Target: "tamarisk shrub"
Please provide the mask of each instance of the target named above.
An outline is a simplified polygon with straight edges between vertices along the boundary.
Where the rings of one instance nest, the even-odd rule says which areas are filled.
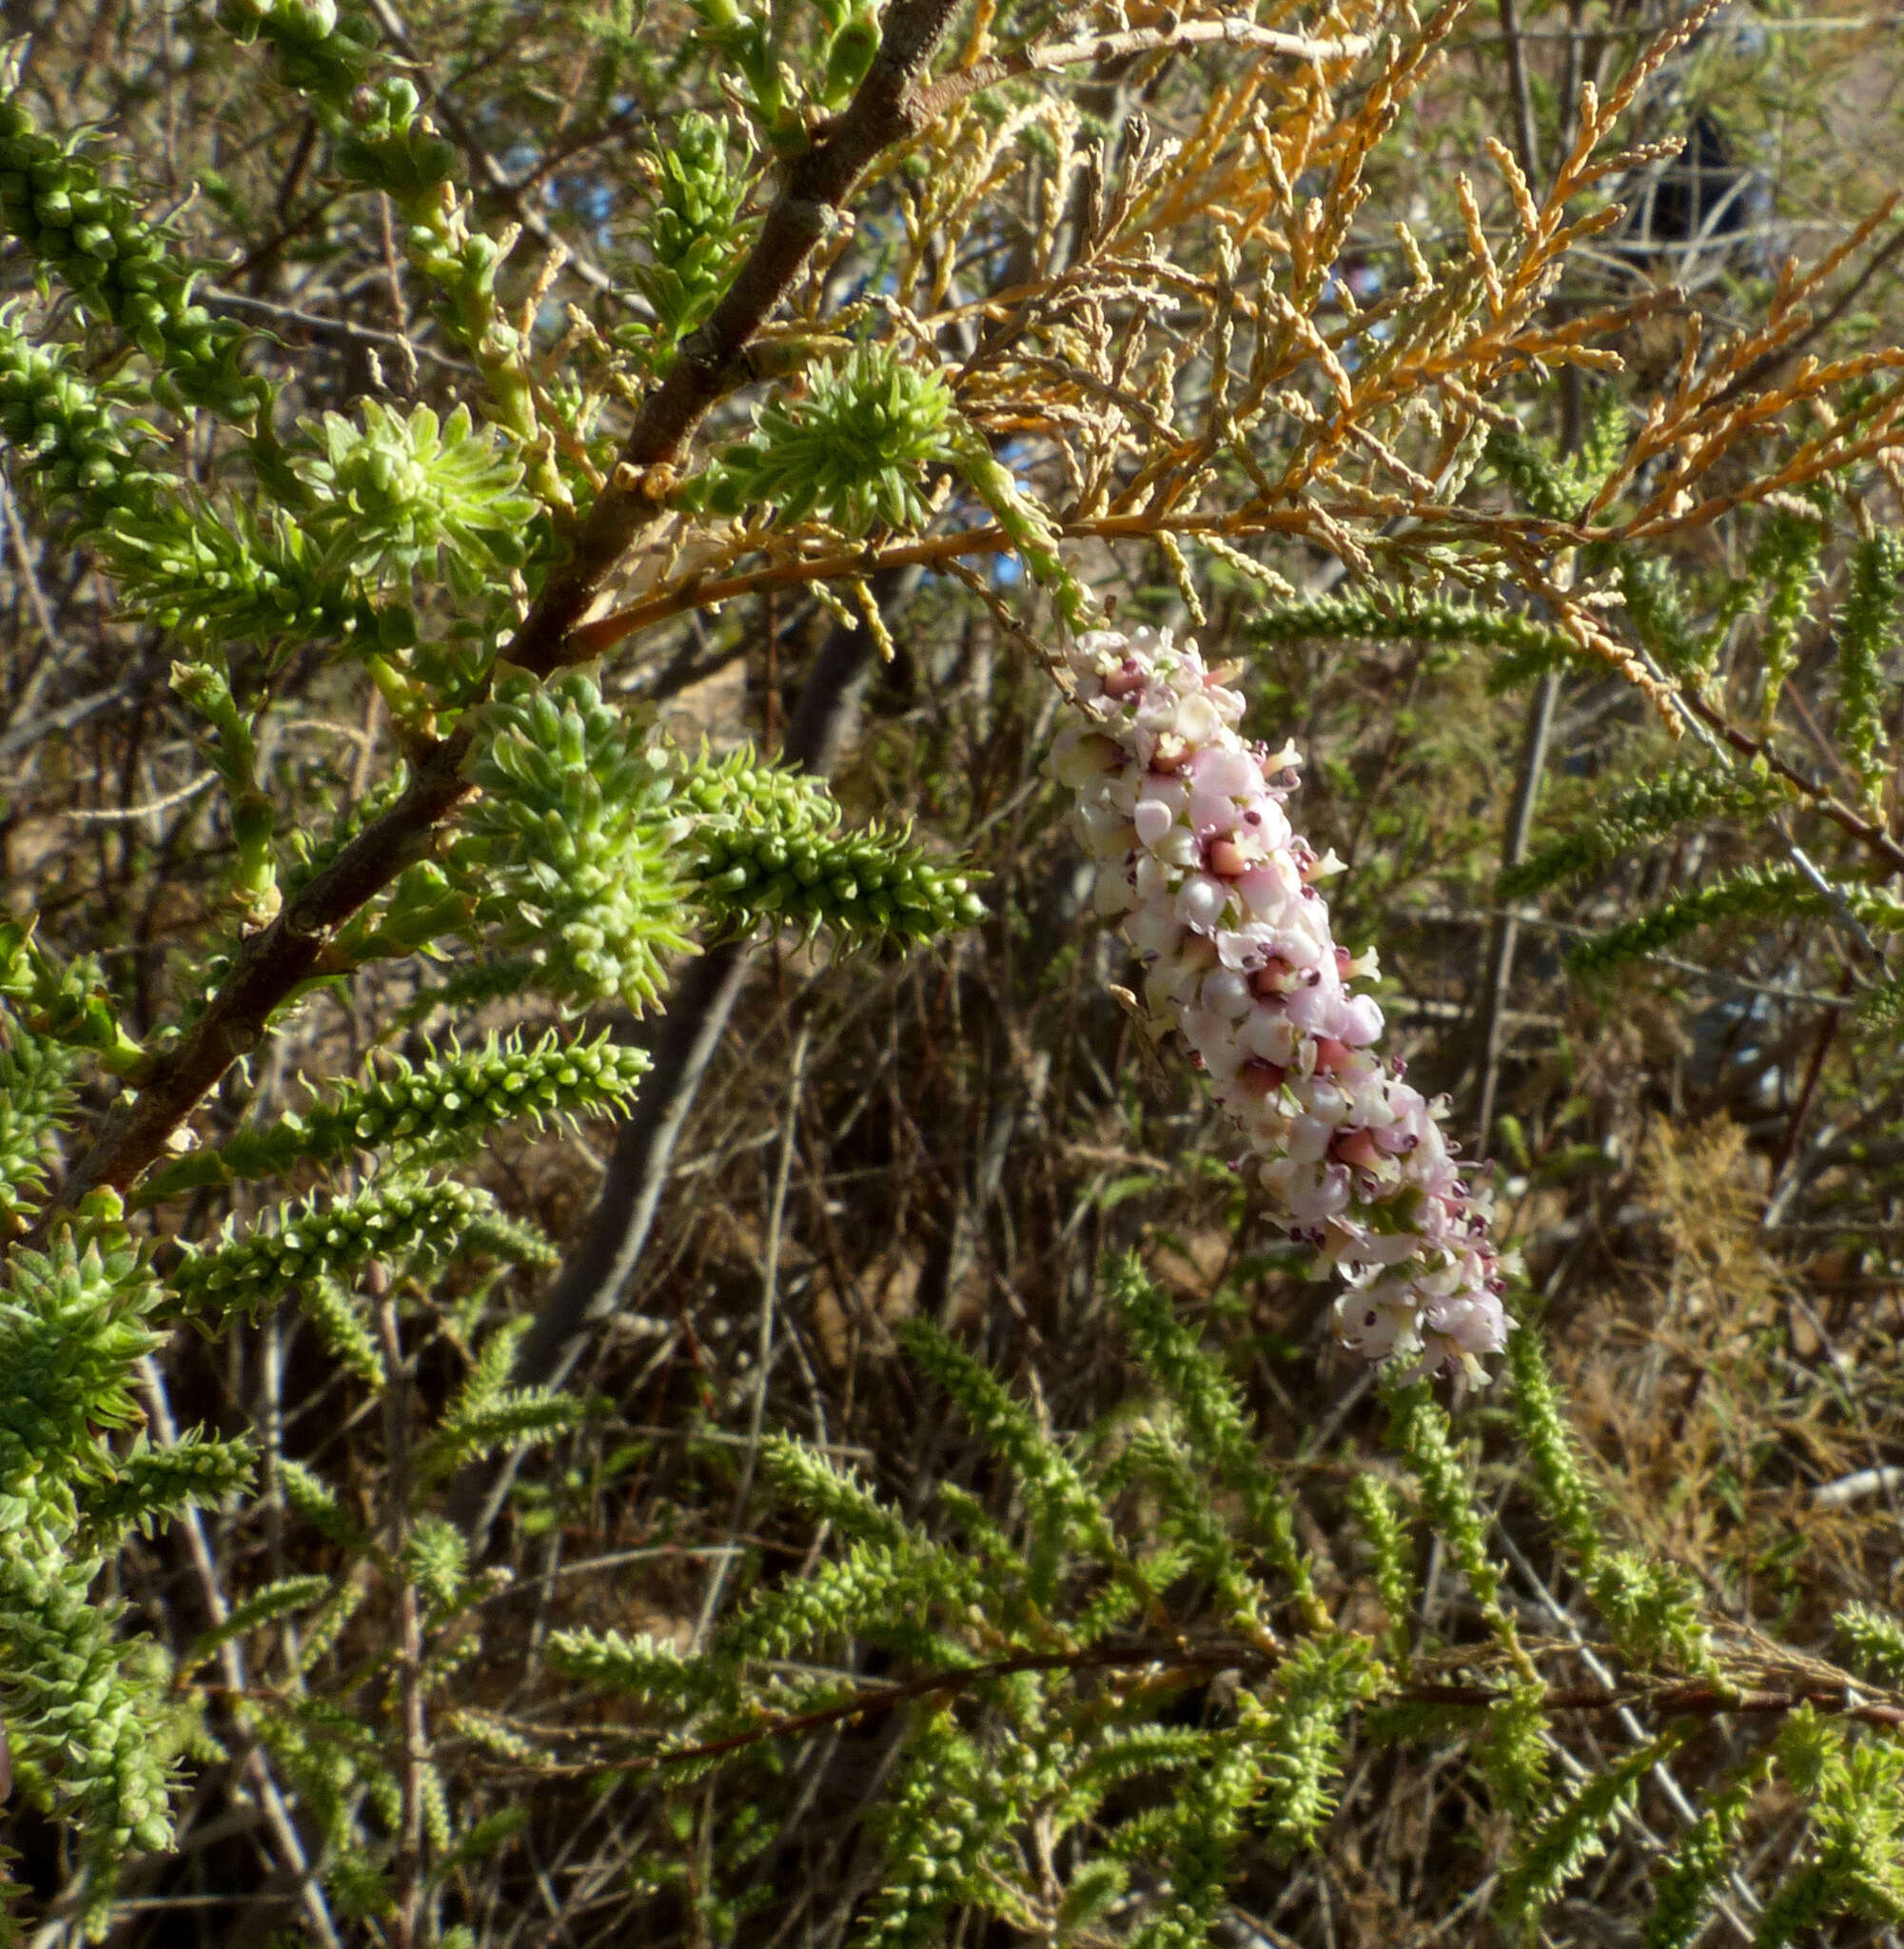
[[[1610,979],[1700,983],[1705,1042],[1774,1053],[1755,1266],[1788,1222],[1894,1236],[1899,543],[1904,361],[1851,307],[1892,260],[1880,211],[1703,325],[1677,293],[1610,285],[1596,239],[1665,155],[1654,125],[1737,52],[1711,5],[1554,22],[1549,46],[1464,8],[716,0],[396,10],[377,0],[132,1],[109,19],[57,6],[0,70],[0,431],[7,448],[0,746],[0,1707],[11,1758],[0,1936],[41,1943],[208,1939],[467,1949],[526,1940],[1138,1943],[1442,1939],[1859,1940],[1904,1921],[1904,1644],[1874,1523],[1858,1581],[1764,1604],[1777,1550],[1715,1569],[1641,1543],[1554,1376],[1568,1270],[1620,1217],[1578,1190],[1595,1084],[1570,1034]],[[1157,1086],[1092,1013],[1114,929],[1139,956],[1148,1039],[1188,1051],[1218,1110],[1168,1112],[1170,1212],[1110,1195],[1099,1161],[1156,1163]],[[1724,1493],[1751,1498],[1782,1429],[1879,1452],[1897,1412],[1871,1359],[1786,1364]],[[1460,1065],[1408,1022],[1473,1025],[1479,1083],[1526,1086],[1462,1164],[1455,1110],[1403,1074]],[[1515,928],[1566,939],[1543,972],[1540,1061],[1510,1035]],[[1410,686],[1447,683],[1489,777],[1472,791]],[[1418,941],[1481,920],[1492,974],[1439,982]],[[1687,1422],[1773,1332],[1755,1321],[1680,1393]],[[1279,1271],[1298,1259],[1341,1290],[1288,1335]],[[1496,856],[1491,771],[1519,749],[1518,815]],[[1620,359],[1673,332],[1672,379],[1646,392]],[[1737,1222],[1659,1249],[1743,1261]],[[1414,765],[1430,813],[1410,822],[1383,780]],[[1574,741],[1541,826],[1538,791],[1553,740]]]

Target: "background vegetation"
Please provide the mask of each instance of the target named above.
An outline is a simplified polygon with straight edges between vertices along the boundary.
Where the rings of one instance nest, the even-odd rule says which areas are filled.
[[[0,357],[5,1070],[0,1074],[0,1704],[11,1743],[10,1926],[31,1941],[491,1943],[1882,1941],[1904,1920],[1900,1315],[1900,373],[1896,12],[1748,5],[1236,6],[446,4],[8,5],[14,63],[0,113]],[[1338,934],[1381,947],[1389,1039],[1493,1180],[1525,1332],[1486,1391],[1376,1374],[1345,1355],[1181,1055],[1146,1034],[1044,758],[1069,705],[1050,667],[1061,629],[1111,607],[1240,665],[1255,732],[1304,753],[1298,828],[1339,854]]]

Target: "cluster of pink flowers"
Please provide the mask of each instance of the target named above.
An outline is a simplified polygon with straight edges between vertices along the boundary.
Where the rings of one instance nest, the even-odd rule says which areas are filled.
[[[1443,1109],[1403,1080],[1403,1065],[1372,1052],[1384,1026],[1380,1006],[1349,984],[1377,972],[1373,951],[1354,958],[1335,942],[1318,880],[1341,867],[1293,832],[1284,806],[1297,783],[1294,747],[1272,751],[1238,736],[1245,699],[1207,667],[1193,643],[1142,631],[1087,633],[1068,651],[1083,718],[1062,732],[1052,759],[1058,778],[1077,795],[1076,824],[1097,867],[1096,906],[1120,926],[1146,967],[1146,1005],[1159,1031],[1178,1030],[1244,1138],[1282,1227],[1346,1282],[1334,1311],[1340,1337],[1370,1359],[1482,1378],[1481,1360],[1505,1344],[1504,1267],[1489,1237],[1490,1196],[1467,1185],[1440,1127]]]

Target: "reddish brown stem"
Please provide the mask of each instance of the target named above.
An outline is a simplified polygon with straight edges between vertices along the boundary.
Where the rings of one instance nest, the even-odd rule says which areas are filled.
[[[1770,771],[1800,790],[1811,806],[1883,861],[1892,873],[1904,872],[1904,850],[1880,824],[1865,817],[1834,797],[1815,782],[1776,755],[1767,743],[1739,730],[1687,685],[1678,692],[1688,709],[1736,751],[1752,760],[1762,758]]]
[[[1842,1008],[1827,1008],[1819,1024],[1807,1070],[1777,1152],[1773,1161],[1767,1187],[1768,1198],[1776,1201],[1781,1181],[1794,1157],[1821,1077],[1823,1068],[1844,1013]],[[1838,994],[1848,996],[1854,992],[1850,969],[1846,969],[1839,982]]]
[[[1276,1647],[1231,1642],[1205,1647],[1188,1644],[1110,1644],[1081,1651],[1021,1655],[990,1663],[932,1672],[896,1683],[869,1686],[833,1704],[777,1719],[705,1743],[640,1756],[612,1769],[641,1773],[665,1764],[715,1760],[767,1741],[794,1738],[895,1708],[925,1697],[952,1698],[981,1684],[1028,1672],[1072,1672],[1122,1669],[1150,1684],[1168,1683],[1217,1671],[1273,1672],[1281,1659]],[[1598,1714],[1642,1706],[1661,1718],[1779,1715],[1809,1706],[1821,1713],[1893,1729],[1904,1724],[1904,1706],[1866,1699],[1847,1685],[1745,1689],[1703,1681],[1678,1684],[1550,1688],[1541,1701],[1543,1711]],[[1376,1703],[1488,1710],[1511,1695],[1500,1685],[1422,1683],[1396,1686]]]

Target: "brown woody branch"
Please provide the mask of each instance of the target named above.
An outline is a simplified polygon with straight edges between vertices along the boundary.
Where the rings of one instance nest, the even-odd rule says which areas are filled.
[[[1678,694],[1687,709],[1733,749],[1750,760],[1763,760],[1769,770],[1801,793],[1808,804],[1884,862],[1890,873],[1904,873],[1904,850],[1882,825],[1846,805],[1780,757],[1766,742],[1741,731],[1689,686],[1681,685]]]
[[[838,220],[853,188],[878,153],[927,126],[918,81],[960,0],[898,0],[887,16],[879,53],[848,109],[828,136],[795,159],[749,256],[707,323],[684,342],[669,373],[644,404],[608,485],[598,498],[566,562],[552,576],[508,653],[511,660],[540,675],[563,662],[566,640],[641,531],[661,510],[664,482],[697,423],[740,375],[739,356]]]
[[[470,789],[460,769],[472,742],[465,730],[430,745],[417,761],[415,778],[395,805],[375,820],[283,909],[271,925],[243,940],[226,978],[174,1049],[162,1055],[133,1101],[108,1113],[93,1143],[67,1176],[39,1230],[55,1212],[103,1186],[123,1192],[167,1150],[170,1137],[231,1065],[258,1048],[271,1016],[314,973],[329,935],[427,851],[435,828]]]
[[[556,569],[505,653],[507,661],[543,676],[568,662],[567,639],[659,505],[653,470],[671,465],[704,415],[735,381],[745,345],[796,280],[871,162],[885,148],[916,133],[927,122],[918,83],[961,0],[895,0],[887,14],[879,51],[853,101],[831,130],[794,163],[752,249],[709,322],[684,343],[671,370],[639,409],[610,483],[599,497],[565,562]],[[230,974],[176,1046],[160,1056],[133,1101],[108,1115],[95,1140],[64,1181],[47,1217],[102,1186],[125,1192],[167,1149],[168,1141],[231,1065],[260,1046],[271,1017],[315,972],[327,936],[428,849],[435,830],[471,788],[461,773],[473,738],[465,727],[414,755],[415,779],[397,804],[364,829],[267,927],[243,942]]]
[[[1229,1642],[1205,1646],[1185,1644],[1109,1644],[1075,1652],[1031,1654],[932,1672],[895,1683],[867,1686],[830,1705],[775,1719],[720,1739],[601,1765],[586,1764],[564,1770],[646,1772],[666,1764],[713,1761],[763,1742],[800,1737],[928,1698],[952,1699],[985,1683],[1030,1672],[1061,1673],[1121,1670],[1155,1686],[1220,1671],[1270,1674],[1281,1662],[1277,1647]],[[1807,1706],[1831,1716],[1891,1729],[1904,1727],[1904,1705],[1867,1699],[1850,1684],[1749,1688],[1703,1681],[1673,1684],[1549,1688],[1541,1701],[1545,1712],[1595,1715],[1640,1706],[1664,1719],[1782,1715]],[[1489,1684],[1420,1683],[1386,1689],[1373,1703],[1487,1710],[1512,1695]]]
[[[878,572],[923,566],[943,567],[964,558],[1010,552],[1018,544],[1000,527],[952,530],[916,541],[839,550],[827,555],[767,562],[760,567],[718,578],[694,579],[579,626],[570,636],[565,661],[590,661],[627,638],[689,610],[707,608],[776,586],[867,577]],[[1149,539],[1162,532],[1192,536],[1207,531],[1227,539],[1231,533],[1310,533],[1316,524],[1305,509],[1289,508],[1245,515],[1164,518],[1148,513],[1054,522],[1055,531],[1064,539]]]

